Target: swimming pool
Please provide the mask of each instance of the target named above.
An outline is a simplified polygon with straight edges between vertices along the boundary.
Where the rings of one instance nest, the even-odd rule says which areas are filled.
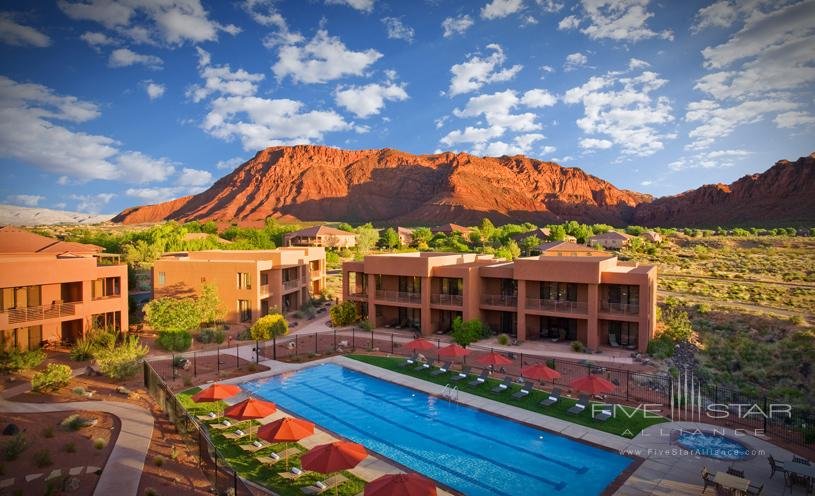
[[[730,461],[743,461],[751,458],[750,449],[742,443],[736,440],[719,434],[713,433],[694,431],[680,432],[676,437],[675,442],[681,446],[699,455],[711,458]]]
[[[445,400],[333,364],[324,364],[277,376],[243,384],[243,388],[313,422],[467,495],[600,494],[634,460],[553,433],[534,428]]]

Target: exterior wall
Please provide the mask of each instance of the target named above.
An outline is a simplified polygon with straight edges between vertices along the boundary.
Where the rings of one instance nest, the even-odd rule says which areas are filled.
[[[333,234],[331,235],[302,236],[296,236],[284,235],[284,246],[308,246],[317,247],[340,248],[351,248],[356,246],[356,235],[344,235]]]
[[[13,302],[4,301],[0,316],[0,331],[7,344],[17,328],[17,337],[29,331],[22,329],[34,326],[42,326],[42,341],[77,340],[94,326],[94,316],[99,314],[118,313],[120,331],[128,331],[128,289],[127,266],[123,264],[111,265],[98,265],[94,257],[60,258],[54,255],[0,255],[0,287],[7,293],[17,288],[18,297],[15,308]],[[118,295],[104,296],[100,294],[94,295],[94,281],[101,278],[119,278]],[[39,301],[22,298],[22,287],[39,287]]]

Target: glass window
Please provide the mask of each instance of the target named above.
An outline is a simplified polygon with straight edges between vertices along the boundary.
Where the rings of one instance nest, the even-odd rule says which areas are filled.
[[[166,273],[164,272],[159,272],[158,275],[158,285],[160,286],[164,286],[166,283]]]
[[[260,284],[263,285],[267,285],[268,283],[268,272],[261,272],[260,275]]]
[[[237,285],[238,289],[251,289],[249,273],[238,272],[237,275]]]
[[[249,304],[249,300],[238,300],[238,310],[241,322],[245,322],[246,321],[251,320],[251,309]]]

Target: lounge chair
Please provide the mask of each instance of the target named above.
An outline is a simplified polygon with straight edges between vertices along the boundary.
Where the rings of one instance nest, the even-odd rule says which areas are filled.
[[[613,405],[602,405],[600,411],[595,414],[593,418],[597,421],[605,422],[612,417],[612,413]]]
[[[421,371],[429,369],[431,367],[430,363],[424,362],[420,363],[414,369],[414,371]]]
[[[513,399],[520,399],[524,398],[529,395],[533,391],[534,385],[530,381],[526,381],[519,391],[518,391],[511,395]]]
[[[224,437],[231,440],[235,440],[240,439],[247,435],[245,432],[240,429],[235,430],[237,431],[226,433],[225,432]]]
[[[810,465],[810,461],[804,458],[800,457],[796,455],[793,455],[792,460],[792,462],[797,463],[803,464],[808,466]]]
[[[749,496],[759,496],[764,493],[763,492],[764,488],[764,483],[758,484],[751,483],[748,485],[747,494]]]
[[[243,451],[250,452],[255,452],[268,446],[270,444],[262,440],[254,440],[253,442],[246,444],[239,445]]]
[[[451,381],[457,382],[466,379],[469,375],[471,368],[470,366],[466,366],[462,368],[462,369],[459,373],[454,375],[451,379]]]
[[[204,422],[208,422],[216,420],[218,420],[222,417],[214,412],[209,412],[208,414],[204,415],[197,415],[196,418],[200,421]]]
[[[282,478],[292,480],[297,479],[306,472],[297,467],[292,467],[289,471],[281,472],[277,473]]]
[[[732,467],[728,467],[727,471],[726,472],[727,474],[732,475],[736,477],[743,478],[745,477],[745,473],[743,470],[739,470],[735,469]]]
[[[209,424],[209,427],[213,429],[222,430],[227,429],[233,427],[233,426],[229,420],[225,419],[223,421],[213,424]]]
[[[509,376],[505,376],[502,382],[493,388],[492,387],[491,392],[496,393],[501,393],[509,389],[512,383],[513,379]]]
[[[775,458],[771,455],[768,456],[768,461],[770,465],[771,469],[771,473],[770,477],[771,479],[774,475],[777,470],[782,473],[782,474],[786,472],[783,462],[780,462],[774,459]]]
[[[472,380],[468,382],[468,385],[472,387],[476,387],[486,382],[487,377],[489,373],[488,369],[484,369],[479,376],[476,377]]]
[[[549,395],[548,397],[538,403],[541,406],[549,406],[553,405],[559,401],[562,392],[560,388],[555,388]]]
[[[339,474],[336,474],[323,481],[317,481],[314,485],[302,487],[301,492],[308,495],[320,494],[330,489],[337,487],[347,481],[345,477]]]
[[[279,453],[270,453],[269,455],[261,456],[256,456],[255,459],[261,463],[265,464],[270,465],[277,463],[280,459],[290,458],[300,453],[300,450],[294,447],[291,447]]]
[[[584,394],[580,396],[576,404],[567,410],[567,413],[574,415],[580,414],[585,410],[589,403],[589,396]]]
[[[433,376],[437,376],[445,374],[449,371],[452,362],[446,362],[440,367],[433,371],[430,375]]]
[[[620,346],[618,342],[617,343],[616,335],[612,334],[609,334],[608,337],[609,345],[616,348]]]
[[[418,353],[414,352],[411,357],[405,359],[404,364],[403,362],[402,367],[406,367],[417,364],[416,363],[418,358]]]

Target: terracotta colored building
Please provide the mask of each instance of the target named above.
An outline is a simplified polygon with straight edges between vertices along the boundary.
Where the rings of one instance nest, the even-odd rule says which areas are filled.
[[[315,226],[304,229],[288,233],[283,236],[283,242],[284,246],[309,246],[333,248],[351,248],[356,246],[357,239],[356,234],[327,226]]]
[[[633,236],[624,233],[612,231],[592,236],[586,241],[589,246],[600,246],[609,249],[620,249],[628,245]]]
[[[45,341],[73,343],[94,327],[105,327],[128,330],[127,265],[119,263],[118,256],[102,254],[102,247],[61,241],[11,227],[0,228],[0,348],[7,349],[15,347],[25,350],[39,347]]]
[[[153,268],[153,285],[154,297],[173,296],[190,296],[198,294],[205,283],[213,284],[217,289],[227,322],[251,322],[277,308],[285,312],[298,310],[310,297],[322,293],[325,287],[325,249],[318,247],[290,247],[271,250],[210,250],[191,252],[167,253],[156,261]]]
[[[621,346],[644,351],[655,330],[657,274],[656,267],[624,263],[611,254],[595,251],[569,243],[558,243],[547,247],[539,256],[520,258],[512,263],[477,254],[411,253],[366,256],[363,261],[343,263],[343,298],[357,303],[362,314],[367,316],[375,326],[414,327],[424,335],[449,331],[452,320],[458,315],[465,320],[479,318],[495,331],[508,333],[520,340],[580,341],[595,351],[600,346]]]

